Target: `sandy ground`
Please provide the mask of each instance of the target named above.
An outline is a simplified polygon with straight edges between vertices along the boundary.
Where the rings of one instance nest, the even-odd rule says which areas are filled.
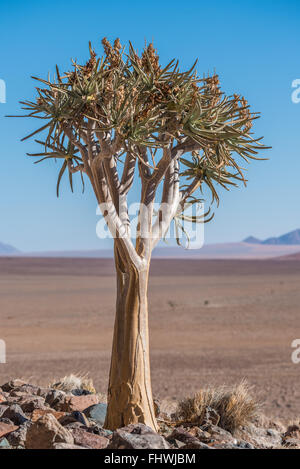
[[[217,385],[237,383],[245,377],[255,388],[255,392],[264,405],[264,410],[267,415],[289,419],[300,417],[300,366],[291,362],[291,341],[300,337],[300,261],[268,260],[255,261],[203,260],[154,260],[151,268],[150,298],[151,355],[153,390],[155,396],[161,398],[177,398],[187,395],[208,384]],[[30,378],[34,383],[45,384],[68,373],[89,373],[100,391],[106,392],[114,315],[115,283],[112,261],[108,259],[44,259],[0,258],[0,339],[5,339],[7,346],[7,364],[0,364],[0,384],[13,377]]]

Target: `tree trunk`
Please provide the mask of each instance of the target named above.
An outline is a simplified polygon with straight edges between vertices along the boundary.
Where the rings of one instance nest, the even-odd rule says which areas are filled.
[[[115,252],[117,279],[117,300],[110,373],[108,392],[108,406],[105,427],[112,430],[125,426],[131,423],[143,423],[157,430],[158,428],[154,411],[150,374],[148,323],[148,314],[147,293],[149,266],[144,271],[138,271],[133,264],[128,265],[123,263],[117,249]]]

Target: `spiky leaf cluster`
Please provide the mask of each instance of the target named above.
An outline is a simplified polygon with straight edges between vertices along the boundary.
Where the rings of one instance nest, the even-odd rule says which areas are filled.
[[[211,192],[213,200],[219,201],[217,186],[227,188],[240,180],[245,181],[242,169],[236,159],[236,154],[246,161],[257,158],[258,151],[265,147],[251,135],[252,124],[259,114],[250,112],[247,101],[239,95],[227,96],[220,91],[218,75],[199,77],[195,71],[196,63],[186,72],[180,71],[178,61],[173,60],[163,68],[153,44],[146,45],[141,54],[137,53],[130,42],[127,55],[118,38],[112,45],[105,37],[102,41],[104,52],[103,58],[98,58],[90,43],[90,59],[83,65],[73,62],[72,70],[61,75],[57,67],[55,80],[35,78],[43,85],[37,88],[37,100],[22,102],[28,116],[43,119],[45,124],[24,139],[43,132],[46,136],[43,142],[39,141],[44,147],[44,152],[32,155],[47,158],[64,158],[58,181],[58,187],[64,171],[68,168],[71,186],[73,172],[86,172],[86,165],[78,155],[78,146],[93,147],[93,155],[104,150],[106,146],[113,150],[116,160],[129,153],[148,168],[148,177],[152,177],[159,169],[162,152],[157,150],[172,149],[177,145],[192,143],[194,147],[193,158],[180,158],[182,188],[185,203],[199,201],[187,183],[191,179],[191,186],[199,188],[201,192],[206,185]],[[152,157],[153,164],[149,165],[147,153]],[[71,134],[73,143],[69,142]]]

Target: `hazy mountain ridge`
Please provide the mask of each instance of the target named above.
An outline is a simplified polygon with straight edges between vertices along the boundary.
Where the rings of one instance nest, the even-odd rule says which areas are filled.
[[[268,238],[265,240],[259,240],[258,238],[251,236],[247,237],[243,242],[251,244],[272,245],[300,245],[300,229],[296,229],[296,230],[290,232],[282,235],[278,237],[272,237]]]
[[[2,243],[0,241],[0,255],[17,254],[21,252],[13,246],[12,246],[8,244]]]
[[[206,244],[200,249],[185,249],[177,247],[160,246],[154,250],[153,257],[157,258],[214,259],[243,259],[247,258],[250,259],[269,258],[293,255],[299,252],[300,240],[300,229],[298,229],[278,237],[271,237],[265,240],[261,240],[251,235],[241,242]],[[113,257],[113,249],[76,250],[64,251],[22,252],[9,244],[0,243],[0,256],[15,256],[13,255],[28,257],[55,257],[60,258],[64,257],[75,258],[109,258]]]

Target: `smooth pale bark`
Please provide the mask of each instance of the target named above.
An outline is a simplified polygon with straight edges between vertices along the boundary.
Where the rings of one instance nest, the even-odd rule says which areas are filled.
[[[118,252],[115,251],[117,278],[117,298],[115,323],[109,383],[108,394],[108,406],[105,427],[112,430],[119,428],[131,423],[143,423],[157,430],[158,428],[154,411],[150,372],[148,322],[148,309],[147,296],[149,265],[144,270],[139,270],[131,263],[123,262]]]

